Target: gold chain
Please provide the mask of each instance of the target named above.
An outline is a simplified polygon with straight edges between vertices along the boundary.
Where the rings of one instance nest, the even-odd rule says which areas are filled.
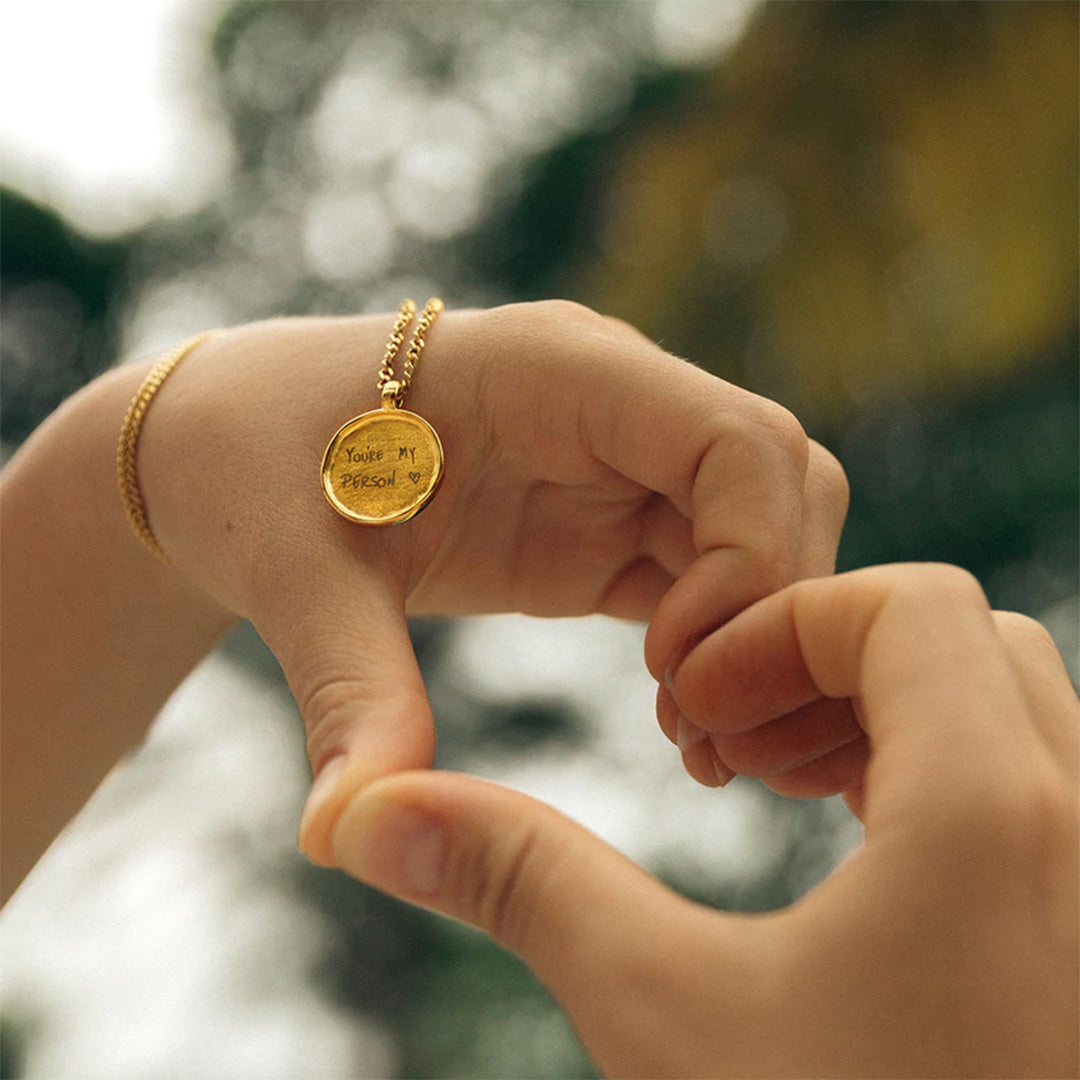
[[[393,379],[393,363],[404,340],[405,330],[414,317],[416,310],[416,303],[410,299],[405,299],[399,308],[393,328],[389,336],[379,375],[378,388],[381,392],[385,385]]]
[[[401,405],[412,381],[415,369],[426,342],[425,336],[444,307],[443,301],[437,297],[432,297],[427,302],[421,314],[409,344],[400,380],[394,380],[393,364],[404,341],[405,330],[416,312],[416,303],[408,298],[401,305],[388,340],[379,376],[378,385],[384,403],[391,407],[397,407]]]
[[[138,537],[167,565],[170,561],[158,542],[150,526],[137,472],[137,453],[144,417],[153,399],[170,374],[193,349],[218,331],[211,330],[185,341],[166,354],[151,370],[142,382],[127,411],[122,424],[117,453],[117,470],[121,496],[128,520]]]

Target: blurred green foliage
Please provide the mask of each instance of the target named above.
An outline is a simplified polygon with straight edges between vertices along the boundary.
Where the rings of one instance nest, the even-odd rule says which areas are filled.
[[[24,1035],[9,1018],[0,1019],[0,1080],[13,1080],[23,1074],[22,1065],[22,1042]]]
[[[127,243],[94,241],[82,236],[50,210],[6,188],[0,190],[0,254],[0,301],[3,313],[3,382],[0,397],[0,432],[5,441],[17,444],[70,394],[108,367],[115,355],[119,338],[116,322],[121,307]]]
[[[1078,531],[1077,310],[1077,6],[1066,4],[769,3],[758,8],[740,42],[709,67],[678,68],[653,48],[646,4],[572,3],[474,4],[295,2],[229,4],[209,44],[215,67],[211,85],[237,151],[231,187],[201,212],[108,243],[86,240],[48,209],[2,192],[3,438],[13,445],[119,348],[125,326],[161,289],[214,297],[235,320],[288,312],[386,309],[419,283],[446,281],[454,303],[565,294],[636,323],[666,347],[791,406],[846,465],[853,492],[842,566],[906,559],[944,559],[972,568],[997,604],[1038,614],[1066,603],[1075,642]],[[394,1029],[406,1076],[588,1076],[589,1068],[555,1008],[524,970],[489,943],[323,871],[308,870],[295,883],[339,928],[340,943],[322,976],[343,1001]],[[766,797],[782,857],[737,890],[691,879],[675,864],[655,868],[676,885],[710,902],[756,911],[788,903],[824,873],[834,855],[830,822],[820,809]],[[478,745],[524,755],[545,744],[588,741],[587,724],[559,702],[527,701],[506,709],[486,705],[443,681],[441,760],[464,768]],[[420,660],[435,689],[450,624],[415,627]],[[341,236],[318,224],[340,210]]]

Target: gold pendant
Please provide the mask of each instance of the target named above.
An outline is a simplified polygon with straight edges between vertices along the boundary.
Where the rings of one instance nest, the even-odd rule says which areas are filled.
[[[441,481],[444,464],[442,444],[434,428],[419,415],[396,406],[392,395],[384,394],[382,407],[353,418],[341,427],[329,442],[322,463],[322,487],[327,501],[342,516],[361,525],[385,526],[409,521],[430,501]]]

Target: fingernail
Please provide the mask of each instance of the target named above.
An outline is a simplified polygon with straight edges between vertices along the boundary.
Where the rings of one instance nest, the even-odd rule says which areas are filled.
[[[353,811],[348,812],[335,830],[334,848],[339,866],[361,880],[384,891],[403,898],[421,901],[434,898],[439,894],[448,844],[447,830],[443,822],[422,811],[381,799],[376,807],[365,807],[361,798]]]
[[[707,733],[690,722],[680,713],[677,720],[677,745],[680,751],[684,752],[707,737]]]
[[[714,771],[716,775],[718,787],[725,787],[737,774],[732,770],[721,760],[714,747],[712,747],[711,759]]]
[[[656,714],[660,727],[666,738],[675,744],[677,735],[676,729],[678,714],[678,708],[671,694],[663,685],[657,687],[656,706]]]

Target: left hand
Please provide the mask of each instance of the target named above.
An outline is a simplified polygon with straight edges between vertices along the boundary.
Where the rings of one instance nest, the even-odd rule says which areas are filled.
[[[320,863],[333,860],[329,833],[349,796],[372,779],[400,769],[429,766],[433,756],[434,724],[406,629],[406,615],[507,611],[559,616],[599,612],[652,622],[646,652],[651,670],[660,677],[701,637],[748,604],[799,577],[831,572],[847,500],[842,470],[786,410],[670,356],[629,326],[570,303],[550,301],[478,311],[445,311],[431,330],[406,406],[431,421],[445,443],[444,483],[428,508],[407,524],[383,530],[347,523],[326,506],[319,485],[319,463],[328,438],[350,416],[377,405],[374,378],[391,317],[279,320],[232,329],[200,345],[163,386],[144,423],[140,470],[152,526],[181,575],[227,609],[251,620],[280,660],[307,725],[309,754],[319,777],[302,826],[302,847]]]

